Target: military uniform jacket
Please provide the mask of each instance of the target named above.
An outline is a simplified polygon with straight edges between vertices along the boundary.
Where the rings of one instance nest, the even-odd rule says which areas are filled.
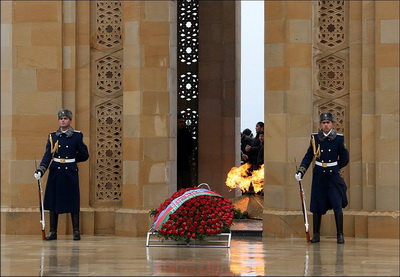
[[[60,129],[55,132],[50,133],[47,141],[46,150],[40,164],[39,169],[44,172],[49,168],[49,173],[45,191],[44,204],[44,209],[53,211],[57,213],[75,213],[80,211],[80,195],[79,186],[78,167],[76,163],[86,161],[89,157],[88,149],[83,140],[83,135],[80,131],[74,130],[70,127],[64,134]]]
[[[327,210],[332,209],[336,212],[340,212],[342,208],[346,207],[348,204],[346,193],[347,188],[344,180],[340,174],[340,169],[346,166],[349,161],[349,154],[344,142],[344,136],[333,130],[328,136],[324,136],[323,132],[315,133],[311,134],[311,143],[302,161],[299,169],[304,174],[312,162],[315,155],[315,161],[319,163],[320,165],[315,164],[313,170],[313,176],[311,196],[310,209],[311,212],[321,214],[325,214]],[[313,139],[315,142],[315,146],[313,146]]]

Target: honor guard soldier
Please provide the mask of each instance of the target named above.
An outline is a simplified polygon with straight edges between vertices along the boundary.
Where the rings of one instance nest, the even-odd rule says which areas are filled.
[[[321,217],[329,210],[333,208],[337,231],[337,243],[341,244],[344,243],[343,226],[343,215],[342,208],[346,207],[348,203],[346,192],[347,188],[345,182],[340,173],[340,169],[346,166],[349,161],[349,153],[344,142],[344,135],[336,132],[334,128],[335,120],[333,114],[328,112],[320,114],[320,132],[311,134],[311,142],[298,170],[295,175],[296,180],[300,182],[314,158],[315,160],[315,165],[313,169],[310,210],[313,214],[313,236],[310,243],[318,243],[320,240],[320,233]]]
[[[71,213],[72,224],[73,228],[73,240],[80,240],[79,220],[80,204],[80,196],[78,170],[77,163],[88,160],[89,156],[88,149],[83,140],[83,134],[79,131],[75,130],[70,126],[72,119],[72,111],[65,109],[58,111],[58,117],[59,129],[49,134],[44,155],[34,175],[37,180],[41,179],[48,168],[49,172],[45,193],[44,201],[43,205],[45,210],[49,210],[50,220],[50,234],[44,239],[49,240],[53,240],[57,239],[58,214]]]

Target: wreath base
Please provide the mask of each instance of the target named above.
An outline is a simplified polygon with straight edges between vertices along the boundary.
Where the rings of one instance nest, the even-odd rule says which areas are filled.
[[[187,241],[181,241],[167,240],[161,237],[156,230],[151,229],[147,232],[146,247],[203,247],[226,248],[230,248],[231,240],[231,232],[225,232],[215,235],[211,236],[207,236],[205,239],[201,240],[195,239],[191,239]]]

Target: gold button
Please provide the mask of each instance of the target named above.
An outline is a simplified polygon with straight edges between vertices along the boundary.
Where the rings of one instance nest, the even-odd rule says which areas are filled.
[[[332,172],[332,170],[329,171]]]
[[[331,162],[331,160],[328,161]]]
[[[323,150],[320,151],[323,152]]]
[[[60,167],[57,168],[60,169]]]
[[[59,149],[61,147],[60,143],[59,145]]]
[[[61,158],[59,155],[58,158]]]
[[[324,160],[321,160],[321,162],[324,162]]]
[[[68,167],[65,167],[65,169],[68,169]]]
[[[322,171],[325,173],[325,170]]]
[[[65,158],[68,159],[67,155]]]
[[[68,145],[65,147],[68,148]]]
[[[327,150],[330,152],[331,150],[332,149]]]

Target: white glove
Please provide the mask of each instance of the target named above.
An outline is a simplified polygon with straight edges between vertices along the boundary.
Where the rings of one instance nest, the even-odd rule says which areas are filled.
[[[37,181],[38,180],[43,176],[41,176],[41,172],[36,172],[38,173],[34,173],[34,177]]]
[[[302,179],[302,173],[300,172],[295,174],[295,178],[297,181],[301,181]]]

